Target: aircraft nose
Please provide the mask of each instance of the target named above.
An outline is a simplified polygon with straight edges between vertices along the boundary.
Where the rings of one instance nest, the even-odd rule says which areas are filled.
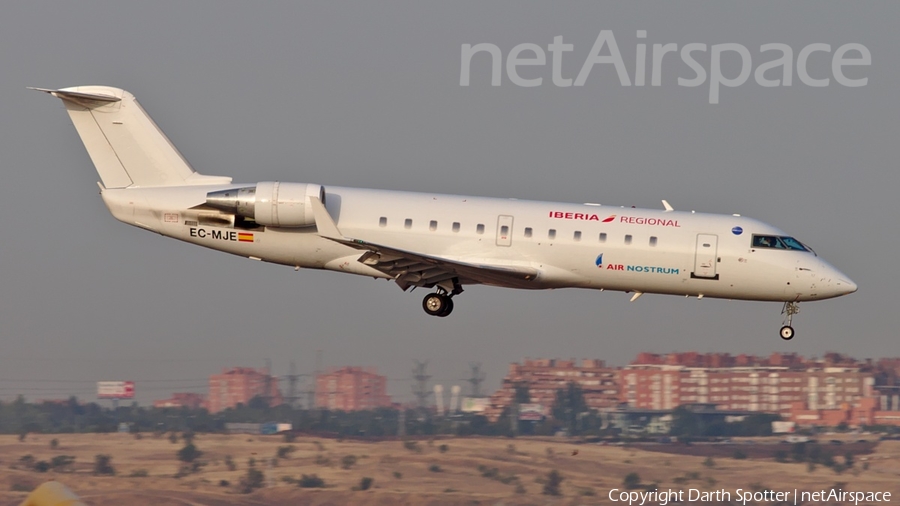
[[[858,289],[858,285],[845,277],[840,277],[837,281],[838,288],[843,290],[843,294],[848,294],[856,292]]]
[[[838,296],[850,294],[856,292],[858,289],[858,285],[847,276],[833,267],[827,266],[826,272],[828,273],[829,283],[833,296]]]
[[[811,300],[819,300],[837,297],[853,293],[858,290],[858,286],[846,275],[822,259],[817,258],[815,263],[799,268],[798,280],[803,288],[808,287],[809,293]],[[808,281],[809,285],[803,283],[804,280]]]

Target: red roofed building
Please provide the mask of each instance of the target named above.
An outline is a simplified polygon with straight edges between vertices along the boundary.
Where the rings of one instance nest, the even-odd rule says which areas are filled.
[[[801,405],[806,412],[801,415],[809,420],[820,419],[831,425],[832,418],[844,420],[849,414],[823,413],[850,405],[873,395],[874,377],[866,365],[834,353],[826,354],[822,360],[805,360],[793,353],[775,353],[768,357],[688,352],[664,355],[640,354],[634,362],[620,371],[621,400],[633,408],[663,410],[670,410],[684,404],[711,403],[724,410],[777,413],[791,420]]]
[[[617,368],[607,367],[603,360],[593,359],[585,359],[578,363],[574,360],[542,359],[526,359],[523,364],[510,363],[508,375],[503,379],[501,388],[490,397],[490,403],[483,413],[492,421],[496,421],[504,409],[510,406],[514,398],[516,385],[523,385],[528,387],[531,403],[540,404],[546,412],[554,405],[557,390],[567,387],[568,383],[573,382],[581,388],[587,405],[593,409],[611,408],[618,404]]]
[[[376,374],[375,369],[366,369],[359,367],[342,367],[316,376],[315,407],[333,410],[350,411],[369,410],[381,407],[391,407],[391,401],[386,392],[387,377]]]
[[[240,404],[247,404],[255,397],[267,398],[269,406],[276,406],[284,403],[277,384],[278,380],[270,375],[267,371],[241,367],[229,369],[224,369],[222,373],[210,376],[209,384],[210,388],[207,407],[210,413],[215,413],[229,408],[233,408]]]

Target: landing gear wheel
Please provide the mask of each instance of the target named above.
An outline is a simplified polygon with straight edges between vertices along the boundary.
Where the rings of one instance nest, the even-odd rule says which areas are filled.
[[[453,311],[454,305],[452,298],[446,295],[443,295],[445,302],[445,308],[437,316],[441,317],[445,317],[449,315]]]
[[[446,304],[442,295],[436,293],[432,293],[425,296],[423,300],[423,308],[427,314],[435,316],[439,315],[446,309]]]
[[[791,340],[794,336],[794,329],[790,326],[786,326],[788,325],[782,327],[780,331],[780,335],[783,340]]]
[[[784,305],[782,313],[785,317],[783,322],[783,326],[780,331],[780,335],[783,340],[791,340],[794,336],[794,330],[792,326],[792,319],[794,315],[799,313],[799,306],[797,302],[787,301]]]
[[[449,315],[453,308],[453,303],[449,296],[439,293],[430,293],[423,298],[423,308],[428,315],[437,316],[443,317]]]

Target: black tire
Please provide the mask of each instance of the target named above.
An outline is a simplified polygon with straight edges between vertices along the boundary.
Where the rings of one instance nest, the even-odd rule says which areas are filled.
[[[434,316],[443,316],[441,313],[446,310],[448,298],[440,294],[434,293],[430,293],[423,298],[423,308],[427,314]]]
[[[454,308],[454,304],[452,300],[449,296],[443,295],[442,296],[444,299],[445,305],[444,309],[436,316],[443,317],[448,316],[452,312]]]
[[[790,326],[783,326],[780,331],[780,335],[782,339],[787,341],[792,339],[794,336],[794,329]]]

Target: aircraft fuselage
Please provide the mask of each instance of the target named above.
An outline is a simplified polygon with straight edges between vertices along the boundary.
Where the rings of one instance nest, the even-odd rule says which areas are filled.
[[[540,273],[528,287],[542,289],[569,287],[766,301],[805,301],[826,299],[855,291],[856,286],[845,276],[811,251],[753,247],[752,238],[759,235],[785,237],[785,232],[757,220],[741,216],[575,204],[336,187],[326,187],[326,208],[345,236],[429,255],[471,263],[499,261],[533,267]],[[303,268],[316,268],[390,279],[388,275],[358,262],[361,252],[319,236],[316,227],[242,227],[232,215],[211,209],[193,209],[204,202],[208,192],[240,188],[244,185],[106,189],[101,194],[115,217],[124,222],[193,244],[259,260]]]

